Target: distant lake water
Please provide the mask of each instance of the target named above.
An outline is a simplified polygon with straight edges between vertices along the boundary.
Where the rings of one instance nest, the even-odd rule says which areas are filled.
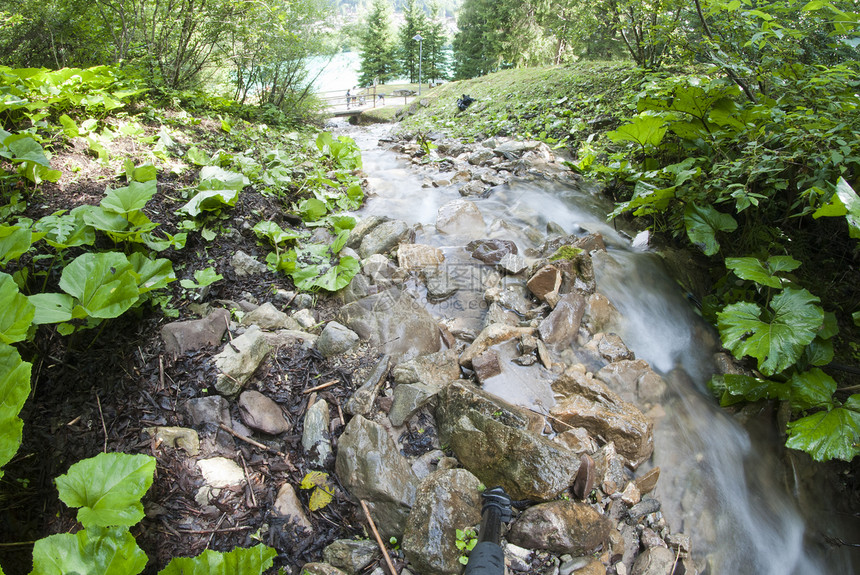
[[[319,76],[313,83],[314,92],[339,91],[345,91],[359,84],[358,80],[360,67],[360,54],[356,52],[340,52],[330,59],[326,57],[313,57],[308,59],[309,79],[315,76],[319,71]],[[392,82],[409,82],[406,78],[392,80]],[[449,61],[451,56],[449,53]]]

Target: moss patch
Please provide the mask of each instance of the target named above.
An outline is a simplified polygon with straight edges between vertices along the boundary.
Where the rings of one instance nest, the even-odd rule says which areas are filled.
[[[549,259],[549,261],[568,260],[572,260],[584,252],[582,249],[569,245],[565,245],[558,248],[554,254]]]

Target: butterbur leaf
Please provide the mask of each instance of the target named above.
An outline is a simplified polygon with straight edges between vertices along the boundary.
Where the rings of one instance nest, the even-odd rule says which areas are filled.
[[[737,258],[726,258],[725,263],[727,268],[731,269],[739,278],[749,280],[768,287],[777,288],[782,288],[785,280],[775,275],[781,272],[792,271],[800,266],[800,262],[789,256],[774,256],[769,258],[764,262],[756,258],[749,257]]]
[[[155,194],[157,190],[154,178],[148,181],[143,182],[137,181],[131,181],[128,186],[107,191],[105,197],[100,203],[101,207],[107,210],[120,214],[126,214],[134,211],[143,209],[148,202]]]
[[[833,404],[832,396],[837,387],[836,381],[820,369],[816,368],[809,371],[794,374],[789,381],[791,390],[790,399],[792,408],[803,411],[823,407],[831,408]]]
[[[57,534],[36,541],[33,550],[33,570],[31,575],[135,575],[143,571],[147,562],[147,556],[137,545],[133,536],[123,527],[104,528],[92,527],[73,534]]]
[[[118,317],[132,306],[140,296],[135,277],[130,273],[131,265],[125,255],[117,252],[83,254],[64,267],[59,284],[64,291],[76,298],[86,315],[105,319]],[[75,313],[78,318],[77,307]]]
[[[14,226],[0,225],[0,263],[5,264],[10,261],[18,258],[29,250],[34,241],[32,232],[28,229],[21,226]]]
[[[17,285],[10,275],[0,272],[0,342],[9,344],[21,341],[26,338],[29,327],[32,323],[35,313],[35,309],[25,296],[20,293]]]
[[[853,238],[860,238],[860,198],[850,185],[844,178],[840,177],[835,187],[835,192],[832,197],[830,202],[817,210],[813,215],[814,219],[824,216],[845,216],[849,227],[849,235]]]
[[[224,206],[235,206],[239,196],[239,191],[235,190],[208,190],[197,193],[188,203],[179,209],[189,214],[190,216],[195,217],[204,211],[214,211],[219,210]]]
[[[817,461],[827,461],[831,459],[841,459],[849,462],[860,453],[860,393],[851,396],[844,406],[825,411],[819,411],[787,424],[788,436],[786,447],[805,451]]]
[[[755,303],[743,302],[727,306],[718,315],[718,326],[723,344],[737,359],[747,355],[757,358],[759,370],[766,375],[772,375],[785,369],[797,361],[807,345],[812,342],[823,321],[824,313],[816,304],[819,299],[805,290],[787,289],[772,298],[770,317],[763,319],[763,310]]]
[[[817,336],[806,348],[803,356],[808,365],[817,366],[824,366],[828,364],[833,360],[834,354],[833,342],[829,339],[823,339]]]
[[[321,219],[327,212],[326,203],[316,198],[309,198],[304,200],[299,204],[299,208],[303,220],[312,222]]]
[[[197,186],[199,190],[225,190],[240,191],[246,186],[250,184],[250,180],[242,174],[226,170],[217,166],[204,166],[200,172],[200,182]]]
[[[691,242],[701,248],[705,255],[714,255],[719,251],[720,245],[716,238],[716,234],[721,231],[730,232],[737,228],[737,223],[731,215],[722,213],[709,206],[699,206],[692,202],[687,204],[684,216],[686,231]]]
[[[191,146],[186,153],[185,156],[189,161],[199,166],[207,166],[210,162],[210,156],[195,146]]]
[[[41,293],[28,296],[28,300],[34,307],[34,314],[33,323],[37,325],[67,322],[73,319],[73,313],[76,302],[72,296],[67,294],[51,293]]]
[[[128,259],[132,266],[133,273],[137,278],[139,293],[145,293],[157,289],[163,288],[176,279],[173,270],[171,261],[167,259],[162,258],[154,260],[147,257],[140,253],[133,253]]]
[[[144,515],[143,507],[140,501],[152,484],[156,465],[155,459],[149,456],[138,454],[133,455],[121,453],[102,453],[94,457],[77,462],[70,467],[68,473],[57,478],[56,483],[60,498],[67,506],[80,508],[76,519],[86,527],[95,526],[132,526],[141,520]]]
[[[22,361],[16,349],[6,343],[0,343],[0,477],[2,477],[2,467],[9,462],[18,450],[22,438],[23,422],[18,416],[31,390],[30,382],[31,364]]]
[[[621,126],[617,130],[606,133],[607,137],[614,142],[630,141],[638,144],[643,147],[648,146],[657,147],[661,142],[667,130],[666,122],[662,117],[644,113],[633,118],[632,122]]]
[[[157,170],[155,166],[149,163],[134,168],[132,174],[132,179],[137,182],[144,183],[151,181],[156,180],[157,176]]]
[[[272,566],[274,558],[277,554],[276,550],[264,545],[258,545],[250,548],[236,548],[227,553],[219,552],[210,549],[193,558],[175,557],[168,564],[158,575],[260,575]]]
[[[78,137],[80,134],[77,124],[68,115],[64,114],[59,117],[60,122],[63,127],[63,132],[67,137],[71,138]]]
[[[710,385],[713,389],[722,390],[722,395],[720,399],[721,405],[725,407],[743,401],[757,401],[764,398],[773,398],[786,399],[790,392],[789,385],[765,379],[739,374],[723,374],[713,378]]]

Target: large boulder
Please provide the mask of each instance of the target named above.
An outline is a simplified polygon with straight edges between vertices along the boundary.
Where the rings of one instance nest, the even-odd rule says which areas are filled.
[[[463,570],[459,560],[462,552],[457,548],[456,530],[476,525],[481,518],[480,480],[464,469],[451,469],[434,472],[423,481],[418,489],[414,505],[408,519],[402,546],[411,567],[423,575],[457,575]]]
[[[437,267],[445,261],[444,255],[440,249],[435,247],[423,244],[400,244],[397,253],[398,266],[403,269],[410,270],[423,269],[429,267]]]
[[[587,303],[581,294],[575,293],[569,293],[562,296],[551,313],[542,320],[538,328],[542,340],[549,345],[570,346],[577,338],[582,317]]]
[[[472,202],[467,200],[459,199],[447,203],[440,207],[437,213],[436,225],[437,231],[444,234],[455,235],[463,234],[470,235],[483,234],[485,230],[485,224],[480,211],[476,205]]]
[[[449,445],[465,468],[470,470],[486,485],[500,485],[515,499],[551,500],[571,485],[579,468],[580,460],[573,452],[526,428],[530,418],[522,410],[488,394],[483,394],[474,387],[455,382],[440,393],[436,415],[440,430],[440,441]]]
[[[429,386],[441,387],[459,378],[460,374],[457,351],[452,348],[415,358],[400,364],[391,371],[396,384],[422,383]]]
[[[359,341],[359,336],[352,330],[336,321],[331,321],[325,327],[316,342],[315,346],[322,356],[328,358],[346,352],[355,346]]]
[[[466,246],[466,251],[470,253],[472,257],[490,265],[498,264],[505,255],[518,253],[518,249],[515,243],[509,240],[495,239],[482,239],[469,242]]]
[[[412,228],[404,222],[399,220],[390,220],[381,223],[373,228],[363,239],[358,249],[358,252],[361,258],[367,258],[372,255],[377,254],[383,254],[391,250],[410,237],[412,233]]]
[[[395,288],[369,296],[343,306],[337,316],[339,321],[357,333],[361,338],[380,348],[382,352],[391,355],[395,361],[403,361],[438,351],[441,345],[439,327],[424,307],[410,295]]]
[[[636,406],[625,401],[600,381],[591,377],[584,369],[570,368],[553,383],[553,391],[565,397],[549,410],[553,418],[552,422],[557,431],[563,431],[571,427],[583,427],[594,437],[601,437],[606,441],[614,442],[619,453],[628,459],[634,468],[649,458],[653,450],[653,424]]]
[[[400,452],[393,440],[382,426],[361,416],[355,416],[347,425],[339,439],[335,469],[341,483],[353,496],[368,503],[377,526],[386,538],[402,536],[407,517],[415,499],[417,481],[407,460]]]

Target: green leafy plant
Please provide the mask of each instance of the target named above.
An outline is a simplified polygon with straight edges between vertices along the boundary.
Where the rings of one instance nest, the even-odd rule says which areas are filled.
[[[457,549],[461,551],[461,555],[459,558],[459,562],[464,565],[468,564],[468,555],[474,548],[478,542],[477,535],[474,529],[465,529],[467,530],[456,529],[456,540],[455,542]]]
[[[186,279],[180,280],[180,285],[186,289],[196,289],[210,285],[223,279],[223,277],[215,271],[215,267],[210,267],[200,270],[196,270],[194,273],[194,281]]]
[[[238,548],[225,553],[208,550],[193,558],[173,558],[163,570],[159,571],[159,575],[259,575],[272,566],[273,560],[277,555],[277,550],[263,545],[258,545],[250,548]]]

